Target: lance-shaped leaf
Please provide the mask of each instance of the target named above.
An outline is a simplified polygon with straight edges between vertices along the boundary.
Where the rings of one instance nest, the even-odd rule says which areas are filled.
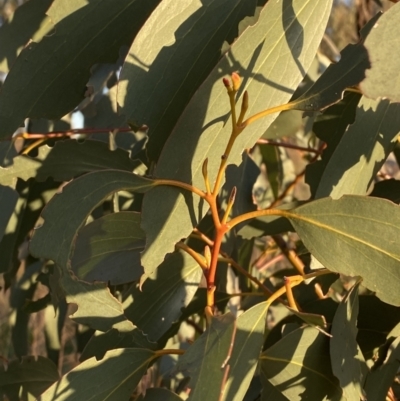
[[[0,366],[0,394],[6,395],[11,399],[20,393],[20,388],[36,397],[37,397],[51,385],[59,379],[58,369],[51,360],[41,356],[35,357],[28,356],[30,357],[24,357],[20,360],[14,360],[7,364],[4,361]]]
[[[328,269],[350,276],[361,276],[363,280],[363,285],[372,291],[383,301],[396,306],[400,306],[400,294],[398,290],[398,285],[400,277],[400,249],[399,245],[400,231],[400,207],[386,200],[377,198],[356,196],[344,196],[338,200],[326,198],[311,202],[289,212],[285,212],[285,217],[289,218],[293,226],[306,247],[319,262]]]
[[[203,188],[202,164],[208,157],[208,169],[211,182],[215,179],[223,153],[231,131],[229,120],[229,103],[225,87],[220,81],[221,71],[228,73],[236,69],[243,78],[241,91],[247,89],[250,97],[249,115],[270,107],[287,102],[302,79],[312,61],[323,34],[330,11],[332,1],[312,0],[295,0],[279,2],[268,2],[261,13],[257,24],[247,29],[231,47],[193,97],[179,120],[163,150],[154,175],[189,182]],[[146,249],[141,260],[146,272],[152,272],[180,238],[188,235],[204,212],[201,202],[190,195],[178,196],[168,188],[164,188],[145,198],[142,217],[147,237]],[[253,146],[256,140],[276,118],[276,114],[262,119],[251,125],[237,139],[231,153],[231,163],[240,163],[243,149]]]
[[[367,376],[364,389],[368,400],[385,400],[390,388],[393,384],[396,375],[400,366],[400,337],[397,337],[390,345],[387,355],[383,364],[376,369],[373,369]]]
[[[266,301],[254,306],[239,316],[236,325],[236,333],[233,346],[232,355],[227,363],[230,364],[229,373],[224,391],[222,400],[229,401],[239,401],[243,400],[248,389],[258,363],[261,350],[265,337],[266,319],[266,315],[269,305]]]
[[[366,38],[379,19],[382,13],[378,13],[363,27],[360,33],[361,38],[359,43],[355,45],[351,44],[344,48],[339,62],[330,65],[310,89],[293,102],[293,108],[297,110],[312,111],[317,111],[322,110],[330,105],[335,103],[342,99],[344,90],[347,88],[357,85],[365,78],[365,72],[370,66],[367,49],[363,46]]]
[[[304,327],[296,330],[286,335],[278,342],[262,354],[261,361],[262,380],[268,380],[291,401],[300,401],[305,399],[316,400],[321,400],[326,399],[338,401],[348,401],[344,396],[337,379],[333,376],[330,364],[329,349],[329,338],[314,328],[308,327]]]
[[[91,399],[101,401],[119,401],[128,399],[146,371],[149,364],[155,357],[154,352],[150,350],[130,348],[132,349],[120,349],[109,351],[102,360],[98,361],[94,358],[85,361],[69,372],[42,394],[41,401],[79,401]]]
[[[342,137],[324,170],[316,194],[316,198],[327,197],[338,198],[344,194],[356,194],[365,195],[374,177],[388,157],[394,146],[400,130],[400,104],[391,103],[387,100],[377,101],[363,97],[358,105],[355,122],[349,127]]]
[[[396,4],[383,15],[379,20],[365,42],[365,47],[368,52],[372,68],[366,71],[366,78],[361,84],[361,90],[366,96],[374,99],[381,98],[386,98],[396,102],[400,102],[400,82],[398,72],[400,68],[400,63],[399,58],[394,56],[400,52],[400,47],[398,39],[400,32],[399,17],[400,19],[400,4]]]
[[[33,178],[38,181],[45,181],[48,177],[52,177],[56,181],[67,181],[75,177],[84,173],[108,169],[114,169],[132,171],[138,166],[138,163],[129,158],[129,153],[121,149],[111,151],[106,143],[92,140],[87,140],[81,143],[75,140],[58,141],[53,148],[46,145],[39,148],[38,156],[34,157],[26,155],[20,155],[14,158],[11,166],[4,168],[0,168],[0,184],[5,185],[12,185],[19,178],[26,180]]]
[[[180,359],[176,367],[176,371],[182,371],[190,376],[189,386],[191,389],[188,400],[192,401],[196,400],[215,400],[219,397],[223,383],[225,370],[231,344],[234,340],[235,330],[235,317],[231,314],[227,314],[220,317],[213,317],[210,327],[202,335],[185,353]]]
[[[180,251],[174,253],[161,264],[157,269],[156,274],[146,280],[140,289],[136,288],[131,292],[124,303],[125,315],[141,330],[153,341],[158,341],[170,327],[181,315],[183,309],[189,304],[197,290],[201,279],[203,275],[202,271],[198,264],[191,256],[184,252]]]
[[[140,262],[140,251],[144,248],[145,238],[144,232],[140,229],[140,214],[135,212],[121,212],[106,215],[90,223],[81,229],[78,234],[71,263],[71,267],[78,277],[90,282],[97,281],[108,282],[113,285],[117,285],[134,281],[139,279],[143,272]]]
[[[173,0],[164,0],[146,22],[134,41],[122,69],[118,89],[118,102],[123,114],[140,125],[145,124],[149,126],[149,141],[147,148],[150,160],[157,160],[163,146],[182,112],[197,89],[211,71],[221,57],[221,50],[225,42],[231,43],[237,35],[239,22],[248,15],[253,15],[256,7],[256,0],[205,0],[201,1]]]
[[[357,331],[357,325],[356,327],[359,306],[358,299],[358,283],[349,292],[339,305],[332,323],[331,331],[330,348],[331,363],[333,374],[338,378],[346,398],[350,400],[354,400],[365,399],[365,395],[362,389],[367,368],[364,359],[356,341]]]
[[[30,250],[35,256],[52,260],[65,269],[69,261],[72,246],[79,229],[85,222],[91,211],[107,197],[117,191],[126,190],[142,193],[155,187],[155,181],[127,172],[118,170],[105,170],[87,174],[73,181],[64,187],[61,193],[56,195],[46,207],[42,214],[44,221],[43,225],[36,229],[30,245]]]
[[[26,117],[39,118],[58,119],[74,108],[84,98],[85,86],[90,77],[90,69],[96,62],[116,62],[120,46],[129,44],[151,12],[161,0],[122,0],[111,4],[105,0],[90,2],[83,0],[54,0],[47,13],[54,26],[54,33],[43,37],[38,43],[32,41],[22,51],[13,65],[0,92],[0,138],[12,135]]]
[[[34,38],[36,41],[41,38],[53,28],[50,20],[45,14],[53,0],[34,0],[22,4],[9,18],[5,20],[0,28],[0,71],[8,72],[20,52],[30,39]]]

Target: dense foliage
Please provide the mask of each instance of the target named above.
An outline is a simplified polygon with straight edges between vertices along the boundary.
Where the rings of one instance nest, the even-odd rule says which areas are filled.
[[[18,7],[0,27],[0,70],[7,75],[0,89],[0,272],[3,276],[0,384],[1,400],[142,400],[279,401],[288,400],[383,401],[400,396],[397,373],[400,365],[400,187],[399,180],[400,70],[400,4],[394,4],[364,21],[357,44],[348,44],[339,54],[326,33],[334,0],[30,0]]]

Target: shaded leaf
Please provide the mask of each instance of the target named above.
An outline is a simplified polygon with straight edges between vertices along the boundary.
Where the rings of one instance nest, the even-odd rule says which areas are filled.
[[[371,64],[371,68],[366,71],[366,77],[360,86],[362,91],[367,97],[375,99],[380,98],[386,98],[396,102],[400,102],[400,83],[397,78],[400,65],[398,58],[392,56],[400,51],[399,44],[397,39],[400,34],[400,27],[398,23],[400,16],[400,4],[397,4],[384,13],[365,42],[365,48],[367,49]]]
[[[0,186],[0,203],[2,207],[0,218],[0,242],[3,237],[5,231],[9,222],[10,218],[13,213],[19,197],[17,192],[11,188],[1,185]]]
[[[368,400],[385,401],[388,393],[389,389],[393,384],[396,375],[400,366],[400,337],[398,337],[390,345],[387,356],[382,366],[372,370],[367,376],[364,389]]]
[[[146,394],[144,396],[140,396],[137,401],[182,401],[182,399],[176,394],[164,388],[150,388],[146,390]]]
[[[383,301],[396,306],[400,306],[400,295],[398,290],[400,253],[397,239],[400,238],[400,210],[398,206],[386,200],[377,198],[356,196],[344,196],[338,200],[327,198],[311,202],[285,214],[291,221],[296,231],[307,248],[319,262],[328,269],[350,276],[361,276],[363,280],[363,285],[372,291]]]
[[[150,160],[157,160],[165,142],[182,112],[197,89],[211,71],[221,57],[221,51],[226,42],[231,43],[238,35],[238,24],[245,16],[254,14],[257,2],[253,0],[206,0],[189,2],[185,0],[164,0],[146,22],[132,44],[122,70],[118,87],[118,103],[123,114],[139,125],[145,124],[149,126],[149,141],[147,149]]]
[[[292,313],[301,319],[306,323],[312,326],[317,326],[322,328],[326,328],[327,326],[326,320],[324,316],[322,315],[309,313],[301,311],[301,312],[289,307],[288,308],[291,312]]]
[[[121,212],[106,215],[90,223],[81,229],[78,234],[71,263],[71,267],[78,277],[90,282],[97,281],[109,282],[110,284],[115,285],[131,282],[139,279],[143,272],[140,262],[140,251],[144,248],[145,238],[144,232],[140,228],[140,214],[135,212]]]
[[[340,59],[337,63],[331,64],[309,90],[293,101],[293,108],[305,111],[317,111],[322,110],[342,99],[345,89],[359,84],[365,78],[366,70],[370,67],[370,63],[367,50],[364,46],[364,42],[382,14],[378,13],[361,29],[360,33],[361,39],[357,45],[350,44],[342,50]]]
[[[38,181],[45,181],[48,177],[52,177],[56,181],[67,181],[78,175],[89,172],[108,169],[114,169],[132,171],[138,166],[138,162],[131,160],[128,153],[123,150],[117,149],[112,152],[107,144],[99,141],[87,140],[82,143],[75,140],[58,141],[52,148],[46,145],[39,148],[39,154],[35,157],[31,157],[27,155],[20,155],[15,157],[12,165],[5,168],[0,168],[0,184],[7,185],[12,185],[18,177],[26,181],[30,178],[34,178]]]
[[[193,97],[180,118],[163,150],[154,175],[193,183],[194,186],[204,187],[201,165],[207,157],[210,180],[214,180],[231,131],[228,100],[225,87],[220,81],[222,70],[227,74],[236,69],[243,78],[242,90],[247,89],[250,97],[249,115],[266,108],[287,102],[302,79],[315,54],[324,31],[331,7],[332,1],[296,1],[268,2],[261,13],[257,25],[247,28],[217,65]],[[203,203],[187,194],[183,196],[178,196],[168,188],[164,188],[145,198],[142,217],[143,221],[142,226],[146,232],[147,238],[146,248],[142,257],[142,263],[147,273],[153,271],[180,238],[188,235],[203,213]],[[239,136],[233,147],[230,162],[239,164],[243,149],[251,147],[260,135],[274,120],[277,116],[271,115],[249,126],[243,134]]]
[[[4,363],[0,364],[0,394],[5,394],[9,397],[14,394],[19,399],[18,395],[21,388],[25,391],[37,397],[51,385],[56,381],[59,380],[59,375],[58,370],[54,363],[45,357],[40,356],[34,357],[29,355],[28,357],[24,357],[20,360],[14,360],[7,364]]]
[[[289,137],[295,135],[303,126],[303,112],[296,110],[290,110],[281,112],[277,118],[275,119],[262,136],[263,139],[277,139],[283,137]]]
[[[210,327],[201,336],[185,353],[180,359],[176,367],[176,371],[183,371],[190,376],[189,386],[191,389],[188,400],[213,400],[218,399],[223,381],[225,368],[224,363],[227,358],[230,345],[233,339],[235,328],[235,317],[231,314],[224,314],[226,315],[213,317]]]
[[[357,105],[359,103],[360,95],[352,93],[346,93],[342,101],[327,108],[322,115],[318,116],[313,126],[313,130],[317,137],[325,142],[327,146],[323,151],[321,158],[322,159],[306,166],[305,181],[310,187],[313,198],[314,198],[324,172],[329,162],[349,125],[355,121]]]
[[[338,198],[344,194],[366,194],[374,176],[378,172],[393,148],[400,129],[400,104],[390,104],[388,100],[376,101],[363,97],[358,105],[355,122],[347,130],[336,147],[322,175],[316,194],[316,198],[327,197]]]
[[[45,220],[42,226],[36,229],[30,245],[31,253],[37,257],[54,260],[59,266],[65,268],[69,261],[72,246],[79,229],[85,222],[91,211],[108,196],[117,191],[126,190],[142,193],[155,186],[155,181],[138,176],[128,172],[117,170],[105,170],[87,174],[73,181],[64,187],[61,193],[56,195],[46,207],[41,215]]]
[[[27,44],[29,40],[33,38],[37,40],[41,38],[53,28],[49,19],[45,14],[53,0],[34,0],[25,3],[18,7],[11,17],[5,20],[0,28],[0,70],[4,72],[8,72],[23,47]]]
[[[229,373],[222,400],[231,401],[242,401],[249,387],[258,363],[260,354],[265,337],[266,321],[266,316],[269,305],[266,301],[258,304],[246,311],[237,318],[236,329],[236,333],[231,357],[228,362],[230,366]]]
[[[120,349],[109,351],[102,360],[98,361],[94,358],[88,359],[63,376],[61,380],[57,382],[42,394],[41,401],[80,401],[89,399],[115,401],[127,400],[135,388],[146,371],[149,364],[155,357],[154,352],[149,350],[132,348],[134,349]]]
[[[170,327],[174,322],[178,320],[182,313],[182,309],[186,307],[191,301],[198,288],[203,272],[195,260],[189,255],[182,251],[172,253],[158,268],[154,275],[145,281],[141,289],[137,288],[131,291],[127,299],[124,304],[125,314],[129,319],[153,341],[158,341]]]
[[[274,199],[277,199],[279,195],[279,190],[281,185],[282,177],[282,165],[279,154],[279,151],[277,147],[266,144],[267,145],[259,145],[260,152],[262,156],[262,160],[265,164],[266,168],[266,172],[269,184],[272,190]]]
[[[343,390],[345,397],[350,400],[354,400],[365,399],[365,395],[362,389],[364,382],[367,368],[363,357],[359,349],[356,341],[357,333],[357,328],[356,326],[359,306],[358,299],[358,283],[346,295],[339,305],[332,323],[331,331],[330,348],[331,363],[333,374],[339,379],[340,385]]]
[[[333,401],[346,400],[344,396],[337,380],[333,375],[330,364],[329,351],[329,338],[312,327],[305,327],[296,330],[286,335],[278,342],[262,354],[261,359],[261,377],[263,381],[267,380],[275,386],[277,390],[282,392],[289,400],[294,401],[307,399],[314,400],[319,400],[328,399]]]
[[[384,198],[389,200],[397,204],[400,204],[400,181],[393,179],[389,179],[375,183],[373,191],[370,194],[370,196]]]
[[[76,106],[84,98],[85,86],[90,77],[90,68],[97,62],[113,62],[118,59],[119,48],[124,44],[129,44],[160,0],[124,0],[114,3],[111,8],[107,0],[91,2],[84,0],[73,0],[66,2],[62,0],[54,0],[46,14],[54,25],[54,33],[43,37],[39,42],[30,42],[22,51],[13,65],[2,87],[0,94],[0,122],[2,138],[12,135],[26,117],[37,118],[59,119]]]
[[[80,362],[82,362],[90,358],[94,357],[98,360],[103,359],[103,358],[107,351],[123,348],[144,348],[154,350],[157,348],[157,344],[149,341],[140,330],[136,329],[128,332],[120,332],[116,329],[112,329],[106,332],[96,331],[89,340],[79,358]]]

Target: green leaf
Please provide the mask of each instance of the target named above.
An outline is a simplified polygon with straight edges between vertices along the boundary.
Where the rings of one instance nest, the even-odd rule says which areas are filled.
[[[236,325],[236,333],[231,357],[228,363],[230,366],[229,373],[222,400],[231,401],[242,401],[249,387],[258,363],[260,354],[265,337],[266,320],[266,316],[269,305],[266,301],[256,305],[245,312],[238,317]]]
[[[148,388],[150,389],[146,389],[146,394],[143,396],[138,397],[138,401],[181,401],[183,400],[176,394],[164,388]]]
[[[38,181],[45,181],[48,177],[52,177],[56,181],[67,181],[75,177],[84,173],[108,169],[114,169],[132,171],[138,166],[138,162],[131,160],[128,153],[123,150],[117,149],[112,152],[107,144],[99,141],[87,140],[81,143],[75,140],[58,141],[53,148],[46,145],[39,148],[39,154],[35,157],[31,157],[27,155],[20,155],[15,157],[11,166],[4,168],[0,168],[0,184],[5,185],[13,185],[19,177],[25,181],[33,177]]]
[[[287,111],[282,111],[279,115],[268,128],[262,136],[263,139],[276,139],[284,137],[290,137],[295,135],[303,126],[303,112],[296,110],[289,110]]]
[[[370,195],[370,196],[384,198],[389,200],[397,204],[400,204],[400,181],[393,179],[385,180],[374,184],[374,188]]]
[[[397,337],[390,345],[387,356],[382,366],[372,370],[367,376],[364,389],[368,400],[378,401],[386,399],[389,389],[393,384],[400,365],[400,337]]]
[[[319,314],[308,313],[301,311],[301,312],[289,307],[287,307],[291,312],[292,313],[301,319],[306,323],[312,326],[317,326],[322,328],[326,328],[327,326],[326,320],[324,316]]]
[[[279,191],[282,179],[282,165],[279,154],[279,151],[277,147],[266,144],[264,145],[259,145],[260,152],[262,156],[262,160],[266,167],[266,172],[269,184],[272,190],[273,195],[273,199],[277,199],[279,195]]]
[[[123,114],[140,125],[145,124],[149,126],[149,142],[147,148],[150,159],[157,160],[165,142],[182,112],[199,86],[206,78],[221,57],[221,50],[225,42],[231,43],[237,35],[239,23],[245,16],[255,14],[256,0],[210,0],[190,2],[186,0],[163,0],[144,25],[132,44],[122,70],[118,87],[118,103]]]
[[[124,304],[124,312],[128,319],[130,320],[153,341],[158,341],[170,327],[181,315],[183,309],[189,304],[197,290],[203,275],[202,270],[194,259],[189,255],[182,251],[172,253],[158,268],[154,275],[146,280],[141,288],[135,288],[129,295]]]
[[[13,213],[19,197],[17,192],[11,188],[1,185],[0,186],[0,203],[2,208],[0,216],[0,241],[1,241],[5,232],[10,219]]]
[[[262,354],[261,359],[261,377],[263,381],[267,380],[271,383],[291,401],[298,401],[307,399],[312,400],[325,400],[343,401],[347,400],[344,396],[337,380],[332,374],[329,355],[329,338],[312,327],[305,327],[296,330],[286,335],[278,342]]]
[[[27,356],[29,357],[24,357],[20,360],[14,360],[7,364],[3,358],[3,362],[0,366],[0,394],[6,394],[10,397],[10,394],[19,394],[21,387],[25,391],[37,397],[51,385],[56,381],[59,380],[59,374],[57,368],[51,360],[41,356]]]
[[[229,313],[222,316],[213,317],[210,327],[201,336],[185,353],[180,359],[176,367],[176,371],[183,371],[190,376],[189,386],[191,389],[188,400],[192,401],[197,400],[217,400],[220,394],[223,382],[226,362],[231,343],[234,339],[235,329],[235,319],[233,315]]]
[[[140,251],[144,248],[145,238],[144,232],[140,228],[140,214],[135,212],[121,212],[106,215],[90,223],[81,229],[78,234],[71,263],[71,267],[78,277],[88,282],[99,281],[108,282],[112,285],[117,285],[134,281],[139,279],[143,272],[140,262]]]
[[[365,46],[368,52],[371,64],[371,69],[366,71],[366,78],[361,84],[361,90],[367,97],[375,99],[382,98],[386,98],[396,102],[400,102],[400,83],[397,78],[400,67],[400,63],[397,57],[394,57],[400,50],[398,39],[400,32],[400,27],[398,22],[400,17],[400,4],[396,4],[386,12],[379,20],[365,42]]]
[[[160,0],[122,0],[112,4],[105,0],[90,2],[83,0],[54,0],[47,14],[54,26],[54,33],[43,37],[38,43],[33,41],[24,48],[13,65],[2,87],[0,94],[0,139],[12,135],[26,117],[37,118],[59,119],[76,106],[84,98],[85,86],[90,77],[90,69],[96,62],[113,62],[118,59],[119,48],[123,45],[129,45],[133,38]]]
[[[50,19],[45,14],[53,0],[34,0],[25,3],[18,7],[16,11],[7,19],[3,23],[0,29],[0,71],[8,72],[20,52],[30,39],[37,40],[41,38],[53,28]]]
[[[324,172],[329,162],[349,125],[354,123],[356,115],[356,109],[360,99],[360,94],[346,93],[340,102],[331,106],[324,111],[322,115],[316,117],[316,120],[313,126],[313,130],[317,137],[326,143],[327,146],[322,153],[321,159],[311,164],[307,165],[306,169],[305,180],[310,187],[313,198],[314,198]]]
[[[393,148],[400,130],[400,104],[391,104],[388,100],[376,101],[363,97],[358,105],[355,122],[347,130],[336,147],[334,153],[330,158],[322,176],[316,194],[316,198],[327,197],[338,198],[344,194],[356,194],[365,195],[375,175],[380,169]]]
[[[358,299],[358,283],[348,292],[339,305],[332,323],[331,331],[330,348],[331,364],[333,373],[339,380],[345,396],[349,400],[354,400],[365,399],[365,395],[363,391],[363,385],[367,368],[364,359],[356,341],[357,333],[357,328],[356,326],[359,306]]]
[[[350,276],[361,276],[363,280],[363,285],[372,291],[383,301],[396,306],[400,306],[400,294],[398,290],[400,254],[398,240],[400,236],[400,207],[386,200],[377,198],[356,196],[344,196],[338,200],[326,198],[306,204],[285,214],[290,221],[306,247],[321,264],[330,270]]]
[[[31,253],[37,257],[51,259],[63,268],[67,267],[71,254],[71,249],[79,229],[85,222],[91,211],[107,197],[117,191],[126,190],[142,193],[155,187],[155,181],[127,172],[118,170],[104,170],[87,174],[73,181],[64,187],[61,193],[55,196],[43,211],[42,216],[45,220],[42,226],[36,229],[30,245]]]
[[[109,351],[102,360],[98,361],[94,358],[85,361],[65,375],[40,396],[42,401],[79,401],[92,399],[98,401],[119,401],[128,399],[146,371],[149,364],[156,356],[152,350],[138,349],[120,349]]]
[[[268,2],[261,13],[257,24],[247,29],[243,33],[217,65],[193,97],[180,118],[162,152],[155,172],[156,176],[190,182],[197,187],[203,187],[202,164],[207,157],[211,183],[215,179],[223,153],[231,131],[229,111],[229,103],[224,85],[220,81],[222,71],[227,74],[236,69],[243,78],[241,91],[248,90],[250,98],[249,115],[267,108],[287,102],[300,82],[312,61],[325,29],[332,2],[324,0],[295,0],[288,2]],[[142,263],[147,273],[153,271],[180,238],[188,235],[204,212],[201,202],[197,198],[193,199],[190,195],[180,196],[169,188],[164,188],[145,198],[142,217],[143,221],[142,226],[146,232],[147,238],[146,248],[142,257]],[[238,138],[232,150],[230,162],[240,163],[242,150],[253,146],[258,137],[274,120],[277,116],[271,115],[249,126]]]
[[[382,13],[378,13],[361,29],[360,34],[361,38],[358,44],[355,45],[351,44],[347,46],[342,50],[340,60],[336,63],[331,64],[314,84],[311,88],[293,102],[293,106],[296,110],[311,111],[319,111],[337,102],[342,99],[345,89],[359,84],[365,77],[365,72],[370,66],[367,49],[364,46],[364,41],[377,22]]]
[[[96,331],[89,340],[80,356],[79,361],[82,362],[95,356],[97,360],[103,359],[103,358],[107,351],[123,348],[144,348],[154,350],[159,346],[155,343],[151,343],[147,338],[140,330],[136,329],[126,332],[121,332],[116,329],[112,329],[106,332]]]

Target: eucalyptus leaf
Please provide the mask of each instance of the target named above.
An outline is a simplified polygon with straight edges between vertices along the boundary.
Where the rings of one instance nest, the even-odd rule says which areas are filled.
[[[288,101],[304,76],[315,55],[326,26],[332,2],[324,0],[303,1],[298,0],[286,1],[280,2],[268,2],[262,11],[257,24],[245,30],[217,65],[193,97],[180,118],[162,152],[155,172],[155,176],[181,180],[202,188],[204,184],[202,173],[203,161],[208,157],[208,169],[211,182],[215,179],[231,130],[230,123],[229,103],[224,85],[220,81],[222,71],[227,74],[236,69],[243,78],[240,95],[247,89],[250,98],[249,115]],[[182,236],[186,237],[204,214],[204,203],[188,194],[179,197],[169,188],[161,188],[145,198],[142,217],[143,221],[142,226],[146,232],[147,238],[146,248],[142,257],[142,263],[146,272],[151,273],[159,264]],[[253,146],[261,132],[265,131],[278,115],[274,114],[258,121],[248,127],[237,139],[232,149],[230,162],[235,163],[240,162],[243,149]]]
[[[400,297],[398,289],[400,274],[399,266],[400,256],[398,241],[400,237],[400,210],[398,206],[386,200],[377,198],[357,196],[344,196],[338,200],[327,198],[312,202],[284,214],[290,221],[306,247],[319,262],[328,269],[350,276],[361,276],[363,280],[363,285],[375,293],[383,301],[396,306],[400,306]]]
[[[155,357],[154,352],[150,350],[130,348],[132,349],[120,349],[109,351],[102,360],[98,361],[94,358],[89,359],[83,362],[69,372],[42,394],[41,401],[80,401],[89,399],[115,401],[127,400],[135,388],[146,371],[149,364]]]

